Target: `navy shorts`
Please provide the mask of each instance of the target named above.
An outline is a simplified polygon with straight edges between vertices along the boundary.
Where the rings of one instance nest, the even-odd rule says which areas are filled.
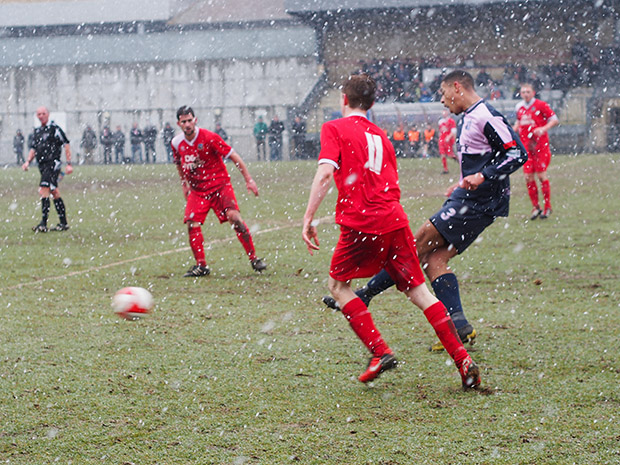
[[[46,187],[54,190],[58,187],[59,177],[61,170],[62,163],[58,160],[54,160],[54,161],[42,163],[39,164],[39,169],[41,174],[40,187]]]
[[[455,247],[459,254],[465,251],[487,227],[493,223],[497,216],[493,215],[485,214],[468,207],[467,203],[448,199],[439,211],[429,218],[431,222],[447,242]]]

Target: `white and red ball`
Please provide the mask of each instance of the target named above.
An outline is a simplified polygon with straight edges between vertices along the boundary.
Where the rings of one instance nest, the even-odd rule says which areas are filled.
[[[153,308],[154,302],[152,295],[148,290],[140,287],[125,287],[116,292],[113,298],[112,305],[116,314],[121,317],[127,320],[136,320],[146,315]]]

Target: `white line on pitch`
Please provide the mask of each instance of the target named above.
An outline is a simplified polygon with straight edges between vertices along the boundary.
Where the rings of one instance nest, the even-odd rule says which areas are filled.
[[[190,250],[189,246],[180,248],[164,251],[120,261],[90,268],[86,270],[74,271],[63,275],[46,277],[4,288],[0,292],[17,289],[27,286],[34,285],[49,281],[69,278],[74,276],[93,272],[97,272],[106,269],[142,260],[146,260],[171,254]],[[279,226],[255,232],[253,235],[258,235],[302,226],[297,222],[283,226]],[[231,238],[213,240],[204,244],[205,247],[234,240]],[[321,223],[327,220],[333,220],[333,215],[319,219]]]

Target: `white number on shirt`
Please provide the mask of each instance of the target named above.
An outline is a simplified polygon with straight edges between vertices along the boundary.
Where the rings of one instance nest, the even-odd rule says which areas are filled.
[[[368,169],[373,172],[377,174],[381,174],[382,167],[383,163],[383,148],[381,136],[368,133],[365,133],[368,145],[368,153],[369,157],[368,164]]]

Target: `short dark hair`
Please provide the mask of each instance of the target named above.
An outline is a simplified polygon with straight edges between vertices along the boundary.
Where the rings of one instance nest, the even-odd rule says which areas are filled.
[[[376,94],[376,83],[369,75],[361,73],[363,74],[355,74],[350,76],[343,81],[342,92],[347,96],[349,108],[360,108],[365,111],[369,110],[374,103]]]
[[[525,87],[530,87],[535,94],[536,92],[536,88],[533,82],[527,81],[520,83],[520,87],[527,86]]]
[[[192,115],[192,117],[196,117],[195,116],[194,110],[190,107],[185,105],[178,108],[176,115],[177,115],[177,120],[179,120],[181,116],[186,115]]]
[[[450,84],[455,82],[459,82],[464,88],[469,89],[474,89],[474,80],[472,76],[468,72],[461,70],[454,70],[445,76],[441,81]]]

